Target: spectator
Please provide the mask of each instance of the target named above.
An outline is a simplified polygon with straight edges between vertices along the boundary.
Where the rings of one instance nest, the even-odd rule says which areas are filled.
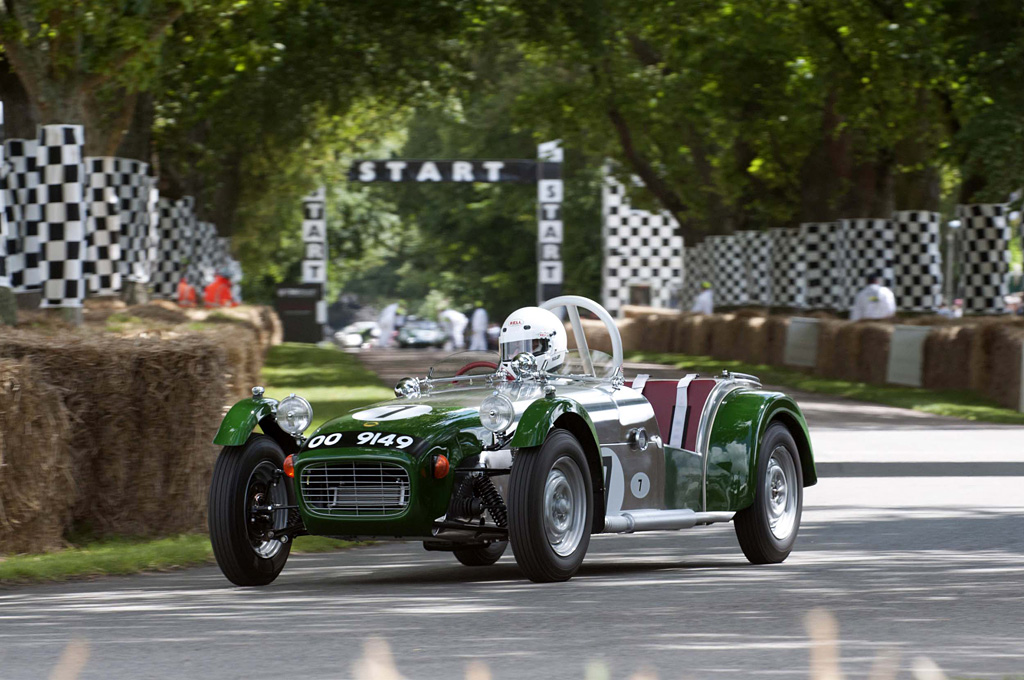
[[[185,276],[182,276],[177,287],[177,297],[178,305],[182,307],[195,307],[197,302],[195,288],[190,284]]]
[[[449,308],[439,313],[438,317],[445,326],[448,331],[450,340],[446,344],[446,348],[453,348],[457,351],[465,349],[465,332],[468,325],[469,321],[466,315],[453,309]]]
[[[695,299],[691,308],[691,312],[708,315],[713,314],[713,292],[711,283],[708,281],[702,281],[701,284],[702,291]]]
[[[471,339],[469,349],[473,351],[486,351],[488,346],[486,334],[489,320],[488,315],[481,302],[477,300],[476,309],[472,312],[471,323]]]
[[[393,303],[386,306],[382,311],[378,321],[380,332],[377,342],[377,347],[382,348],[390,347],[396,327],[396,324],[400,306],[399,303]]]
[[[859,291],[854,301],[850,316],[851,321],[866,319],[881,319],[893,317],[896,311],[896,306],[893,292],[883,284],[881,273],[875,273],[868,278],[868,285]]]
[[[232,285],[228,275],[224,272],[218,272],[215,276],[213,282],[204,289],[204,306],[212,308],[238,306],[232,295]]]

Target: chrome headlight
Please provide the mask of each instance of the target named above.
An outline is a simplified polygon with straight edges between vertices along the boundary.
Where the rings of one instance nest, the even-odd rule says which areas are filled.
[[[286,432],[293,435],[298,435],[304,432],[310,425],[312,418],[312,408],[309,401],[292,393],[278,404],[276,414],[276,420],[279,426]]]
[[[504,395],[494,394],[484,399],[480,408],[480,419],[483,426],[491,432],[498,433],[505,431],[514,421],[515,413],[512,401]]]
[[[413,377],[405,377],[398,381],[394,389],[395,396],[405,398],[412,398],[420,395],[420,389],[419,380]]]
[[[521,352],[513,358],[513,363],[519,376],[529,376],[535,373],[537,369],[537,364],[536,357],[529,352]]]

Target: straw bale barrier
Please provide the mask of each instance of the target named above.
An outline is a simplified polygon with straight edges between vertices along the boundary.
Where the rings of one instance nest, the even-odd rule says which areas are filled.
[[[819,327],[818,351],[814,373],[821,376],[834,378],[839,377],[838,373],[837,360],[844,360],[837,356],[836,346],[842,322],[830,319],[821,319]]]
[[[44,380],[40,372],[29,362],[0,359],[0,553],[41,552],[61,547],[63,534],[71,515],[75,486],[71,471],[72,428],[70,415],[64,404],[62,391]]]
[[[766,333],[766,364],[781,366],[785,364],[785,350],[790,320],[790,318],[785,316],[768,316],[766,324],[767,328]]]
[[[850,363],[855,367],[853,379],[862,382],[877,384],[885,384],[887,380],[889,357],[893,328],[891,324],[858,322],[851,325],[859,328],[857,340],[855,359]]]
[[[205,517],[207,482],[217,449],[210,443],[226,404],[231,401],[230,377],[241,372],[232,366],[222,338],[200,332],[172,338],[124,338],[107,335],[46,337],[26,332],[8,331],[0,333],[0,357],[29,361],[44,381],[58,387],[70,417],[73,440],[69,456],[76,488],[72,498],[72,519],[100,534],[160,535],[201,528]]]
[[[977,325],[949,326],[933,328],[924,342],[923,355],[922,386],[931,389],[951,389],[966,390],[971,389],[971,350],[977,330]]]
[[[1022,343],[1024,332],[1020,322],[1014,323],[993,323],[981,325],[972,348],[971,361],[972,388],[1003,406],[1016,409],[1019,405]]]

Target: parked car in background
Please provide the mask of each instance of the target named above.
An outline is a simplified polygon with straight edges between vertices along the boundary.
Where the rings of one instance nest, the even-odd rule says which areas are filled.
[[[397,338],[398,346],[404,348],[440,347],[445,343],[445,333],[442,327],[435,321],[413,317],[409,317],[399,331]]]
[[[380,334],[380,327],[376,321],[360,321],[349,324],[341,330],[335,333],[334,338],[337,344],[345,348],[359,348],[369,346]]]

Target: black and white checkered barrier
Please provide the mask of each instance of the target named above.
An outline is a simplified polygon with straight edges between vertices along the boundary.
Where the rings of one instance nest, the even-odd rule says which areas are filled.
[[[1002,314],[1006,312],[1004,296],[1008,294],[1010,259],[1009,244],[1012,234],[1008,219],[1009,207],[1004,204],[957,205],[956,215],[961,222],[958,248],[965,314]]]
[[[38,289],[41,284],[39,269],[40,246],[39,241],[39,224],[41,220],[41,207],[36,201],[36,193],[40,180],[37,164],[38,150],[38,139],[13,139],[6,141],[4,145],[7,161],[5,177],[5,193],[10,205],[7,241],[7,268],[13,291],[18,292]]]
[[[655,212],[632,208],[625,193],[625,187],[612,177],[606,175],[602,193],[604,259],[602,296],[605,307],[614,314],[618,314],[624,304],[628,304],[630,287],[635,285],[650,286],[652,306],[669,307],[674,297],[683,287],[683,239],[678,233],[677,222],[667,211]]]
[[[742,231],[736,233],[744,260],[744,273],[748,304],[768,306],[772,304],[773,294],[773,283],[771,267],[772,247],[772,236],[766,231]]]
[[[120,201],[118,196],[115,164],[119,159],[108,157],[87,157],[85,163],[87,172],[85,195],[88,213],[87,262],[88,293],[92,295],[118,295],[122,288],[122,273],[120,264],[122,260],[122,231]]]
[[[86,244],[86,213],[84,197],[84,131],[82,126],[74,125],[41,125],[37,161],[40,177],[40,184],[36,192],[41,208],[42,219],[39,226],[40,250],[40,274],[43,294],[40,307],[80,307],[85,295],[84,267]]]
[[[706,240],[711,252],[711,259],[715,274],[713,283],[715,292],[714,297],[716,305],[730,306],[748,304],[748,298],[747,279],[743,251],[739,238],[734,234],[709,236]]]
[[[786,229],[769,229],[769,235],[772,241],[771,254],[772,306],[799,308],[805,307],[805,260],[803,244],[800,234],[800,230],[796,228]]]
[[[9,222],[8,205],[6,193],[6,169],[2,145],[0,145],[0,287],[10,288],[11,284],[7,269],[7,243],[9,232]],[[0,105],[0,130],[2,130],[2,105]]]
[[[942,305],[943,263],[940,246],[941,240],[940,230],[941,216],[938,212],[916,211],[896,211],[892,217],[892,228],[894,233],[893,252],[893,289],[898,309],[903,311],[926,312],[936,312]]]
[[[838,222],[810,222],[800,224],[800,238],[803,248],[805,268],[805,305],[810,308],[821,309],[840,309],[846,294],[846,281],[843,262],[844,241]]]
[[[157,252],[152,279],[153,293],[155,297],[166,298],[175,298],[177,284],[181,277],[184,254],[184,233],[179,215],[178,202],[162,197],[157,200],[157,219],[158,239]]]
[[[836,308],[845,310],[852,307],[853,301],[859,291],[868,284],[868,280],[873,274],[880,273],[886,285],[891,286],[893,282],[894,238],[892,223],[888,219],[859,218],[838,220],[839,230],[843,240],[843,274],[846,282],[842,292],[834,297]]]
[[[144,284],[149,283],[152,267],[150,258],[154,240],[149,207],[150,179],[148,175],[148,164],[135,160],[120,158],[114,158],[116,192],[118,196],[121,219],[121,240],[123,256],[121,263],[121,272],[126,280]]]

